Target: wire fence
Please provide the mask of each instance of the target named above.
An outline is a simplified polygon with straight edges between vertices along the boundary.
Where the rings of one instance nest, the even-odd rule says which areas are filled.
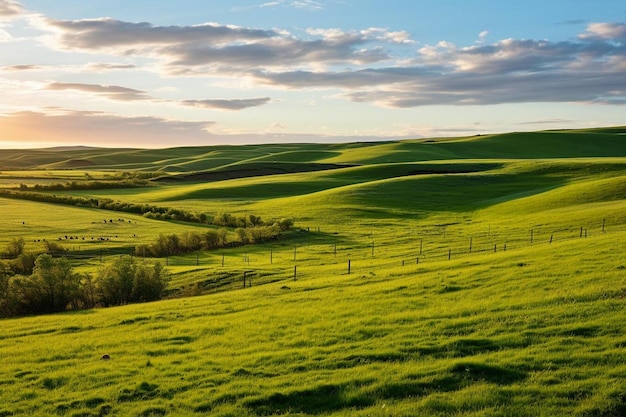
[[[520,225],[508,227],[489,227],[476,231],[471,225],[454,223],[435,226],[419,227],[399,233],[386,234],[384,230],[353,231],[349,233],[323,233],[319,227],[304,229],[298,243],[293,245],[286,241],[270,244],[261,248],[257,246],[241,246],[230,250],[200,251],[193,254],[158,259],[167,266],[176,270],[175,275],[195,274],[192,279],[182,278],[176,282],[176,286],[183,287],[193,284],[202,286],[204,292],[235,288],[245,288],[275,282],[285,282],[305,279],[322,274],[333,275],[361,274],[366,276],[394,268],[414,266],[420,267],[437,262],[466,259],[491,253],[508,252],[539,246],[549,248],[558,243],[584,239],[626,231],[626,223],[610,223],[604,218],[594,222],[583,225],[556,225],[544,224],[527,227]],[[64,255],[71,259],[98,259],[102,262],[110,255],[133,255],[134,248],[97,248],[69,251]]]

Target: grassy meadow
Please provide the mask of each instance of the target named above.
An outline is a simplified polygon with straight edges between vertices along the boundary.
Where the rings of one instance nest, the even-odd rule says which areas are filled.
[[[223,213],[260,215],[264,220],[294,218],[296,228],[275,241],[167,258],[170,288],[166,300],[150,303],[0,320],[0,416],[427,416],[543,416],[616,417],[626,415],[626,144],[625,127],[414,140],[382,143],[308,144],[144,150],[76,148],[0,152],[0,188],[106,180],[139,173],[151,180],[141,187],[50,190],[40,192],[163,206],[213,216]],[[156,220],[129,213],[0,198],[3,222],[0,248],[16,237],[24,238],[27,251],[42,251],[44,238],[62,243],[77,271],[95,273],[108,261],[164,234],[207,231],[213,225]]]

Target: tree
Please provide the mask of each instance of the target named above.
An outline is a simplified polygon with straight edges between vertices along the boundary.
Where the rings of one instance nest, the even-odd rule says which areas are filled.
[[[80,285],[78,295],[76,302],[76,309],[82,308],[85,309],[91,309],[95,307],[98,302],[97,293],[97,289],[92,275],[88,274],[83,274],[80,278]]]
[[[131,302],[152,301],[160,299],[167,285],[166,272],[161,263],[158,262],[151,267],[144,265],[137,265],[133,258],[129,256],[121,256],[112,263],[101,269],[96,283],[97,291],[104,306],[117,305],[123,305]]]
[[[20,238],[13,238],[7,245],[6,250],[6,254],[8,258],[15,259],[24,252],[25,242],[23,238],[19,237]]]
[[[227,229],[223,228],[219,228],[217,232],[219,237],[219,243],[221,246],[225,246],[227,242],[227,237],[228,233]]]
[[[111,263],[107,265],[99,271],[97,283],[99,295],[102,301],[105,306],[116,305],[125,305],[132,301],[132,296],[136,267],[133,259],[129,256],[121,256]]]
[[[245,228],[240,227],[236,229],[235,232],[239,238],[242,244],[244,244],[248,242],[248,234]]]
[[[278,222],[278,226],[279,226],[281,231],[285,231],[290,229],[294,225],[294,221],[292,219],[288,218],[283,218]]]
[[[10,280],[12,273],[10,269],[4,262],[0,262],[0,317],[8,317],[14,315],[16,311],[16,307],[14,298],[10,289]]]
[[[207,249],[212,249],[216,248],[220,246],[220,236],[217,230],[211,229],[206,232],[204,236],[204,244]]]
[[[133,286],[133,301],[140,302],[154,301],[162,298],[164,291],[167,286],[167,282],[166,273],[162,263],[158,262],[151,267],[145,265],[141,265],[137,267],[135,274]]]
[[[44,313],[64,311],[77,299],[80,282],[80,277],[72,271],[72,267],[67,259],[63,258],[56,259],[46,253],[37,257],[32,275],[28,277],[19,275],[12,278],[10,282],[10,290],[18,301],[22,311],[29,313]]]
[[[186,252],[191,252],[196,251],[202,248],[202,243],[203,239],[198,233],[186,231],[182,235],[180,245],[181,243],[182,249]]]
[[[52,255],[57,255],[65,252],[65,250],[62,246],[61,244],[51,241],[45,241],[44,244],[45,252]]]
[[[47,254],[42,254],[36,259],[32,277],[42,288],[45,297],[44,306],[51,311],[64,311],[70,302],[76,298],[80,282],[80,277],[73,272],[71,265],[66,258],[54,258]]]

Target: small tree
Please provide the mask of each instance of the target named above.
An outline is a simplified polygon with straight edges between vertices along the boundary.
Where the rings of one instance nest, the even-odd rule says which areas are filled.
[[[248,234],[245,228],[240,227],[236,229],[235,232],[239,238],[240,242],[243,244],[247,243],[248,241]]]
[[[281,231],[285,231],[291,229],[292,226],[293,228],[294,222],[292,219],[286,218],[282,218],[278,223],[279,228],[280,226]]]
[[[76,302],[76,309],[82,308],[87,309],[92,309],[98,304],[97,289],[93,277],[89,274],[83,274],[80,278],[80,285]]]
[[[0,317],[8,317],[14,315],[16,312],[16,307],[14,298],[12,293],[10,290],[10,280],[12,273],[10,269],[4,262],[0,262]]]
[[[221,242],[220,241],[220,236],[217,230],[215,230],[211,229],[206,232],[204,236],[204,244],[207,249],[213,249],[219,247]]]
[[[153,301],[161,299],[167,284],[167,280],[165,270],[161,262],[157,262],[151,267],[141,265],[137,267],[135,274],[133,286],[133,301],[139,302],[144,301]]]
[[[224,246],[226,245],[227,241],[228,232],[227,229],[223,228],[219,228],[217,232],[219,237],[219,245]]]
[[[131,302],[152,301],[160,299],[167,285],[166,272],[162,265],[159,261],[151,267],[144,265],[137,265],[131,256],[123,256],[116,259],[113,263],[106,266],[100,271],[96,284],[97,291],[100,297],[101,301],[105,306],[116,305],[123,305]]]
[[[10,284],[10,290],[19,302],[23,311],[29,313],[44,313],[62,311],[66,310],[77,299],[80,282],[80,277],[74,273],[68,260],[64,258],[53,258],[47,254],[43,254],[36,258],[33,274],[28,277],[19,275],[12,278]]]
[[[24,252],[25,242],[23,238],[19,237],[20,238],[14,238],[8,243],[5,251],[8,258],[14,259],[18,257]]]
[[[198,233],[185,231],[181,237],[180,244],[185,252],[192,252],[198,250],[202,248],[202,244],[203,238]]]
[[[132,296],[136,267],[133,260],[130,256],[121,256],[111,263],[107,265],[99,271],[97,286],[100,297],[105,306],[114,305],[122,305],[127,304],[132,301]]]
[[[44,244],[45,252],[51,255],[58,255],[64,253],[65,251],[61,244],[51,241],[45,241]]]

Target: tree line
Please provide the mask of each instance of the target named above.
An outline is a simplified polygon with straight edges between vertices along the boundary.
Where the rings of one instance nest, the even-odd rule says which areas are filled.
[[[204,214],[197,214],[178,209],[143,204],[129,203],[116,201],[108,198],[93,198],[76,196],[60,195],[39,192],[8,190],[0,190],[0,197],[18,199],[46,203],[66,205],[84,208],[93,208],[143,215],[144,217],[162,220],[175,220],[196,223],[207,223],[209,217]]]
[[[140,244],[135,247],[135,256],[164,257],[188,254],[201,250],[211,250],[236,245],[255,243],[259,243],[279,238],[282,232],[289,230],[293,224],[292,219],[283,219],[270,225],[260,224],[260,218],[256,217],[257,223],[253,226],[249,223],[244,227],[236,227],[235,232],[236,240],[229,240],[229,233],[226,228],[210,229],[203,233],[193,232],[184,232],[180,234],[160,234],[152,244]],[[243,224],[242,218],[237,218],[238,224]]]
[[[22,183],[19,187],[19,191],[25,191],[31,190],[38,191],[60,191],[83,190],[117,189],[124,188],[144,187],[150,185],[147,180],[133,178],[133,179],[102,181],[70,181],[63,183],[41,184],[36,184],[32,186]]]
[[[94,198],[75,196],[61,195],[23,190],[19,191],[2,189],[0,193],[0,197],[47,203],[67,205],[86,208],[93,208],[141,215],[147,218],[159,220],[170,220],[204,224],[211,224],[222,227],[241,228],[268,226],[278,223],[281,230],[287,230],[293,226],[294,222],[290,219],[282,219],[268,224],[262,220],[260,216],[250,215],[235,216],[227,213],[220,213],[212,218],[204,213],[195,213],[180,209],[143,204],[116,201],[108,198]]]

